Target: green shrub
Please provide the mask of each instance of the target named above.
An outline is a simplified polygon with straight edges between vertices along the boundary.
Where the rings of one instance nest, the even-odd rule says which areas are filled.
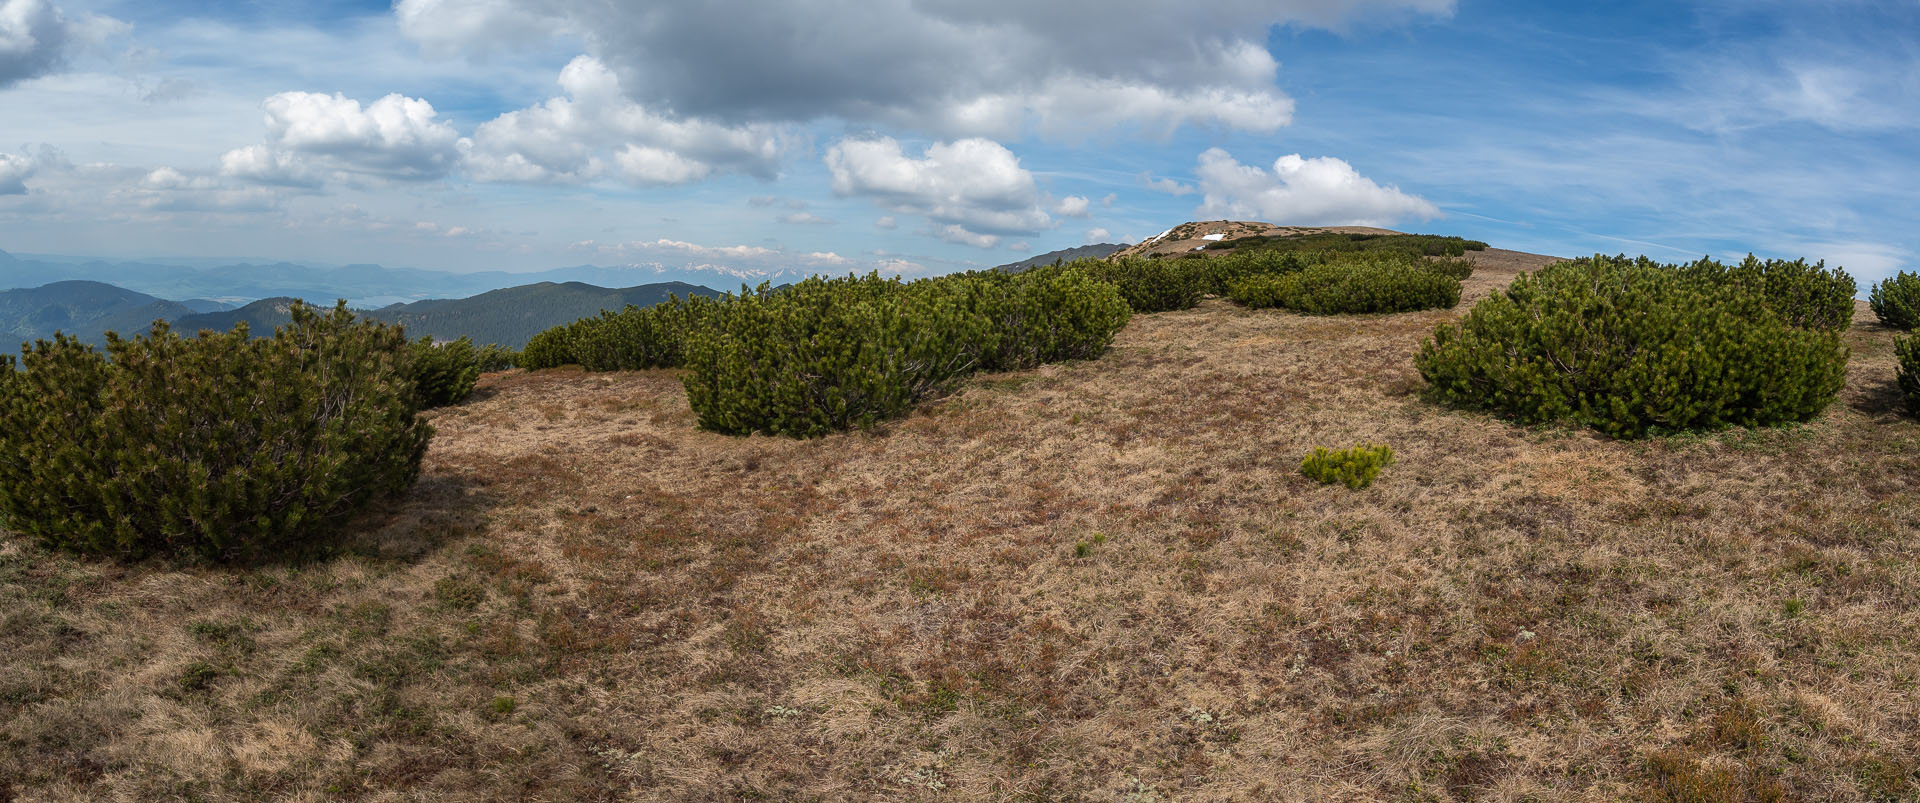
[[[477,360],[482,373],[489,373],[510,370],[516,366],[521,358],[519,352],[497,344],[490,343],[480,348]]]
[[[1869,301],[1872,309],[1880,321],[1887,326],[1910,331],[1920,327],[1920,275],[1903,271],[1874,285],[1870,292]]]
[[[902,282],[872,276],[825,280],[814,276],[777,293],[745,293],[722,306],[716,326],[692,334],[685,346],[690,373],[684,379],[690,403],[702,427],[729,434],[763,433],[806,438],[846,429],[861,428],[907,413],[914,404],[943,390],[978,363],[977,345],[987,336],[983,322],[971,313],[968,300],[953,292],[910,291]]]
[[[1757,426],[1808,420],[1826,408],[1843,384],[1848,351],[1836,329],[1796,327],[1780,309],[1791,309],[1801,321],[1831,322],[1832,310],[1815,301],[1822,293],[1768,295],[1768,282],[1750,281],[1758,272],[1728,280],[1693,266],[1681,268],[1621,257],[1598,256],[1555,264],[1515,280],[1507,290],[1480,302],[1460,323],[1441,325],[1419,351],[1415,363],[1440,401],[1505,412],[1524,422],[1573,421],[1621,437],[1734,425]]]
[[[1234,301],[1252,309],[1263,309],[1281,306],[1282,298],[1297,295],[1299,281],[1296,276],[1288,275],[1257,274],[1235,280],[1229,287],[1226,295]]]
[[[406,373],[419,390],[421,407],[432,408],[458,403],[470,395],[483,368],[483,354],[466,336],[454,341],[436,341],[429,336],[413,343]]]
[[[65,335],[24,348],[17,373],[10,357],[0,357],[0,519],[9,528],[63,549],[128,558],[161,553],[189,554],[211,559],[252,559],[299,548],[335,530],[374,499],[400,494],[414,482],[432,430],[418,418],[416,385],[407,377],[408,343],[400,328],[356,319],[342,304],[327,315],[295,304],[292,322],[268,338],[253,339],[245,325],[184,339],[159,322],[148,335],[128,340],[109,334],[105,355]]]
[[[1092,358],[1105,351],[1132,313],[1113,285],[1098,281],[1074,266],[1055,266],[1012,275],[989,272],[934,281],[967,282],[973,293],[972,310],[984,320],[984,344],[976,366],[978,370],[995,371],[1023,369],[1060,361]]]
[[[1472,260],[1455,255],[1424,260],[1424,267],[1429,270],[1451,278],[1457,281],[1463,281],[1471,276],[1475,268],[1475,264]]]
[[[1894,344],[1898,362],[1897,385],[1904,401],[1910,413],[1920,417],[1920,335],[1897,336]]]
[[[1310,265],[1322,263],[1334,257],[1333,252],[1303,251],[1258,250],[1238,252],[1210,259],[1206,266],[1209,293],[1230,297],[1232,285],[1242,279],[1263,275],[1281,275],[1297,272]]]
[[[812,278],[775,292],[747,292],[715,307],[707,324],[692,332],[685,343],[688,399],[704,428],[732,434],[763,433],[807,438],[867,426],[901,415],[973,371],[1024,368],[1058,360],[1092,357],[1103,351],[1130,314],[1116,287],[1093,279],[1073,265],[1010,274],[990,272],[942,277],[907,283],[878,277]]]
[[[1823,262],[1810,264],[1803,260],[1760,260],[1749,254],[1739,265],[1728,266],[1706,258],[1680,269],[1682,274],[1716,288],[1741,287],[1758,293],[1766,305],[1779,314],[1789,325],[1802,329],[1845,330],[1850,324],[1855,306],[1854,299],[1857,287],[1852,277],[1839,268],[1827,269]]]
[[[1460,281],[1426,266],[1424,258],[1402,259],[1367,255],[1312,265],[1295,273],[1278,276],[1257,276],[1241,279],[1229,288],[1229,297],[1254,309],[1275,306],[1309,314],[1351,314],[1392,313],[1437,308],[1450,308],[1459,302]]]
[[[1074,264],[1097,279],[1113,284],[1133,312],[1152,313],[1193,308],[1212,286],[1207,260],[1156,259],[1137,257],[1126,257],[1111,261],[1089,260]]]
[[[519,354],[517,366],[529,370],[538,370],[578,363],[571,346],[572,323],[543,330],[532,337]]]
[[[708,325],[710,317],[722,300],[701,296],[683,298],[673,295],[666,301],[645,308],[629,305],[619,312],[603,310],[599,315],[548,329],[536,335],[524,350],[520,365],[533,370],[575,363],[591,371],[640,370],[684,365],[684,345],[690,331]]]
[[[1308,477],[1326,484],[1343,483],[1353,490],[1370,486],[1382,469],[1395,461],[1393,450],[1385,444],[1360,444],[1347,449],[1331,450],[1325,447],[1318,447],[1302,461],[1301,470]]]

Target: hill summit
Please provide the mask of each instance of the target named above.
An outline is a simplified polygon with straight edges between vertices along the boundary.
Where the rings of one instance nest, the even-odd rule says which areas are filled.
[[[1403,232],[1380,228],[1361,226],[1334,226],[1328,227],[1284,226],[1267,222],[1218,220],[1186,222],[1170,228],[1165,232],[1113,253],[1110,258],[1130,256],[1166,256],[1201,250],[1215,242],[1273,235],[1298,235],[1324,233],[1359,234],[1399,234]]]

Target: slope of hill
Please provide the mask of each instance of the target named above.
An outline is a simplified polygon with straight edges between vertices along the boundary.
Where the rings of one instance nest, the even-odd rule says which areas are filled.
[[[1071,262],[1082,259],[1102,259],[1129,246],[1125,244],[1100,243],[1053,251],[1023,260],[998,266],[994,270],[1018,272],[1035,267],[1052,264],[1056,261]]]
[[[143,331],[156,319],[173,319],[192,314],[191,307],[111,285],[92,281],[61,281],[38,287],[0,291],[0,351],[11,352],[21,343],[50,337],[58,330],[95,344],[103,342],[105,331],[115,331],[129,335]]]
[[[646,307],[666,301],[669,296],[720,295],[716,290],[681,282],[660,283],[622,288],[605,288],[577,282],[558,283],[546,282],[492,291],[469,298],[453,300],[431,300],[394,305],[369,312],[369,316],[405,325],[411,336],[431,335],[444,340],[466,335],[481,343],[494,343],[519,349],[535,334],[550,327],[597,314],[602,310],[619,310],[628,305]]]
[[[495,343],[516,349],[521,347],[535,334],[547,328],[597,314],[602,310],[619,310],[628,305],[649,306],[665,301],[671,295],[720,295],[709,288],[678,282],[619,288],[605,288],[577,282],[559,283],[544,282],[487,292],[470,298],[429,300],[362,311],[367,317],[405,325],[411,337],[430,335],[438,339],[455,339],[464,335],[480,343]],[[291,298],[280,297],[260,300],[233,310],[181,317],[174,324],[181,330],[215,329],[223,331],[242,321],[247,322],[255,334],[264,336],[290,321]]]
[[[421,482],[405,500],[371,514],[333,560],[235,568],[81,560],[1,537],[0,775],[22,799],[204,799],[887,800],[1911,800],[1920,794],[1920,643],[1920,425],[1897,413],[1891,332],[1863,313],[1846,336],[1853,355],[1840,400],[1812,424],[1623,443],[1586,430],[1528,427],[1427,402],[1411,359],[1423,339],[1543,257],[1490,250],[1457,309],[1352,317],[1249,311],[1216,299],[1191,310],[1135,317],[1099,359],[979,378],[904,421],[804,442],[699,431],[677,371],[490,375],[474,401],[439,411]],[[1366,491],[1314,484],[1298,472],[1303,453],[1366,440],[1392,444],[1400,458]]]
[[[1114,257],[1137,256],[1170,256],[1199,251],[1216,242],[1260,236],[1320,233],[1324,232],[1354,234],[1397,234],[1401,232],[1381,228],[1358,226],[1313,227],[1285,226],[1265,222],[1220,220],[1187,222],[1173,227],[1162,233],[1116,252]]]

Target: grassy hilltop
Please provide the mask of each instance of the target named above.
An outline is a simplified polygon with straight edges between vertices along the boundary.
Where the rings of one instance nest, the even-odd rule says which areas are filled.
[[[1429,402],[1413,362],[1424,338],[1549,257],[1481,251],[1458,307],[1388,315],[1309,316],[1209,299],[1193,309],[1134,316],[1101,358],[973,377],[903,420],[823,438],[732,437],[698,430],[677,370],[587,374],[571,368],[489,375],[469,402],[429,413],[436,432],[411,495],[366,517],[340,556],[301,564],[217,569],[79,559],[7,536],[0,549],[0,799],[819,800],[1915,800],[1920,781],[1920,424],[1899,414],[1892,333],[1860,307],[1844,337],[1852,352],[1838,400],[1807,425],[1625,440],[1567,427],[1527,427]],[[1302,477],[1300,459],[1316,447],[1389,443],[1397,460],[1361,491]]]

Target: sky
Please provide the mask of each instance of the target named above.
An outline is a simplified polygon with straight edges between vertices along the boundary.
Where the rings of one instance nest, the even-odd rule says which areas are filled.
[[[1365,224],[1477,238],[1501,247],[1560,255],[1628,252],[1668,261],[1745,255],[1825,259],[1867,283],[1920,263],[1920,2],[1628,2],[1575,4],[1462,0],[713,0],[696,4],[584,0],[0,0],[0,251],[116,257],[238,257],[470,270],[529,270],[581,264],[932,275],[1094,242],[1136,242],[1186,220],[1231,218],[1299,225]]]

